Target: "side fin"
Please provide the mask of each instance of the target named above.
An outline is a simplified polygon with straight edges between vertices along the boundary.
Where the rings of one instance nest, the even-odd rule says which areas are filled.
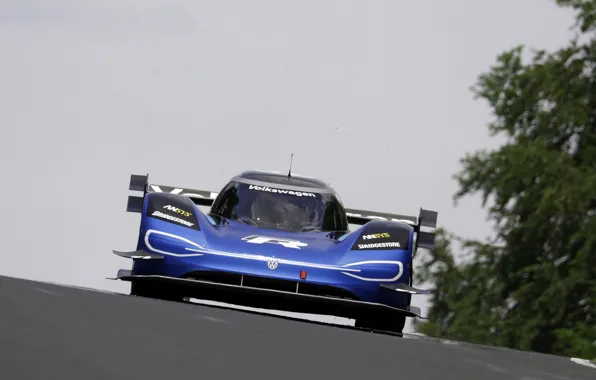
[[[394,283],[392,284],[385,284],[379,285],[382,287],[393,290],[395,291],[408,293],[413,294],[431,294],[433,290],[427,290],[415,288],[403,283]]]
[[[165,257],[162,255],[157,254],[153,253],[150,253],[143,250],[132,251],[130,252],[125,252],[113,250],[114,254],[124,258],[135,259],[162,259]]]

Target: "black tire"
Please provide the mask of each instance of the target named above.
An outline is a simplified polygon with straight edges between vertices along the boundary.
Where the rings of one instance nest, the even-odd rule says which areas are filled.
[[[407,317],[405,315],[391,316],[380,313],[377,315],[374,314],[369,316],[358,318],[355,323],[355,327],[360,328],[385,331],[396,333],[403,333]],[[411,264],[408,283],[412,287],[413,277],[413,269]],[[408,294],[407,306],[411,305],[411,294]]]
[[[377,315],[373,314],[369,316],[364,317],[356,319],[355,327],[360,328],[383,331],[402,334],[405,325],[406,319],[406,315],[400,315],[396,316],[386,315],[380,313]]]
[[[173,290],[163,286],[157,286],[154,284],[144,283],[140,283],[132,282],[130,294],[134,296],[157,299],[161,300],[181,302],[183,299],[183,297],[177,294]]]

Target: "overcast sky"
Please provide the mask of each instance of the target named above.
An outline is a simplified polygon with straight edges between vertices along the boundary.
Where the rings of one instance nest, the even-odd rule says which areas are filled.
[[[520,43],[553,50],[570,37],[571,13],[557,8],[550,0],[351,1],[347,0],[258,1],[140,0],[5,0],[0,2],[0,127],[2,131],[0,146],[3,245],[0,274],[126,292],[130,285],[104,279],[131,263],[112,254],[111,249],[134,249],[140,215],[125,212],[129,175],[148,173],[155,182],[218,191],[232,175],[247,169],[287,170],[290,153],[294,153],[294,172],[326,179],[339,191],[347,207],[416,214],[419,207],[439,210],[439,225],[466,237],[485,238],[491,231],[477,197],[453,206],[451,198],[457,187],[451,176],[459,167],[458,159],[468,152],[499,143],[487,134],[490,113],[484,102],[474,100],[469,88],[480,73],[487,70],[500,52]],[[414,298],[414,305],[425,307],[424,299]]]

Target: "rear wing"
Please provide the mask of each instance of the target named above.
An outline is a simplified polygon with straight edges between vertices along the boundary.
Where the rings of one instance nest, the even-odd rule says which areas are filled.
[[[218,194],[218,193],[205,190],[200,190],[162,185],[149,183],[149,174],[145,175],[131,175],[130,179],[129,188],[130,191],[143,191],[143,196],[137,196],[129,195],[128,198],[126,211],[131,212],[140,213],[142,209],[145,195],[148,193],[157,192],[165,192],[189,197],[194,203],[200,206],[211,206]]]
[[[367,210],[349,209],[345,210],[348,217],[348,222],[351,224],[363,225],[372,220],[376,219],[393,221],[405,223],[413,226],[416,233],[416,239],[413,252],[415,253],[419,247],[432,250],[434,248],[435,232],[425,231],[421,231],[422,227],[436,229],[438,218],[438,212],[421,208],[420,209],[418,216],[404,215],[376,212]]]

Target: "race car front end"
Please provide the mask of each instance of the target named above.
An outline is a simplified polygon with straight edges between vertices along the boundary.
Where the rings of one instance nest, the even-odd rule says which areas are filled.
[[[298,244],[296,240],[277,238],[274,245],[263,236],[242,234],[242,229],[238,226],[239,236],[234,241],[243,241],[253,249],[248,253],[229,243],[226,250],[207,248],[204,241],[190,238],[194,233],[180,228],[169,227],[162,222],[151,220],[141,232],[137,254],[144,257],[134,258],[133,271],[120,271],[118,279],[134,282],[137,288],[156,289],[168,299],[196,298],[254,307],[320,314],[327,314],[355,318],[376,309],[419,317],[419,310],[409,307],[409,295],[417,290],[409,287],[409,280],[411,257],[410,249],[395,250],[377,249],[359,244],[356,235],[337,242],[336,256],[342,258],[334,262],[320,260],[323,255],[332,256],[332,252],[305,252],[301,261],[299,249],[281,248],[273,252],[278,246]],[[314,240],[322,240],[317,235]]]

